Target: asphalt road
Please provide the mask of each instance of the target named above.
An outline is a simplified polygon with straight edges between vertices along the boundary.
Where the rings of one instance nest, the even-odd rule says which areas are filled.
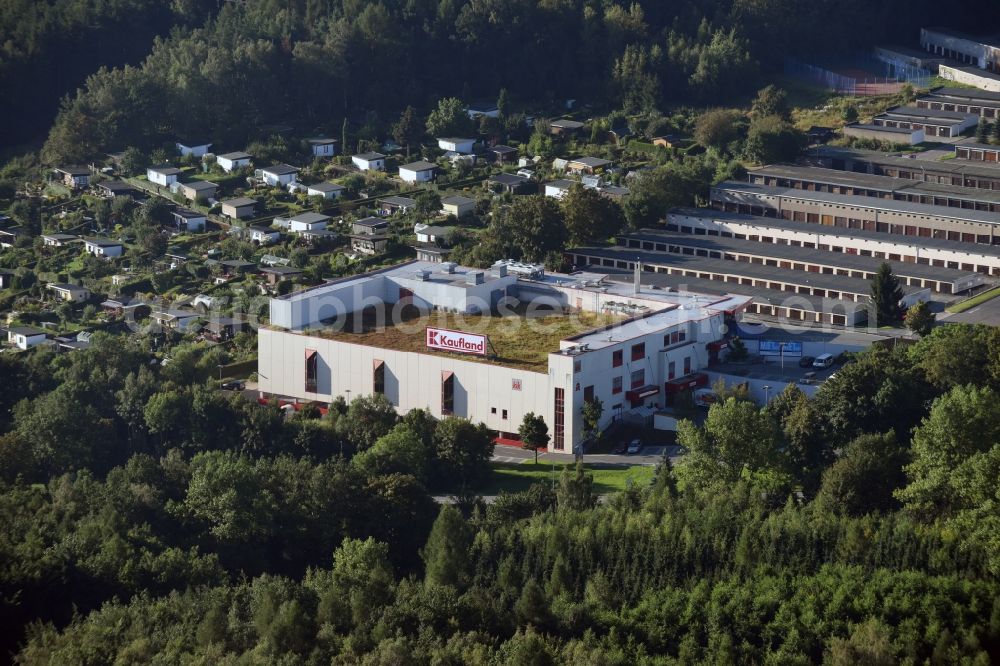
[[[648,446],[642,449],[639,454],[633,455],[603,454],[587,454],[583,456],[583,462],[587,464],[601,464],[626,466],[637,465],[647,465],[654,466],[659,463],[662,458],[664,447]],[[497,445],[494,450],[493,461],[507,463],[517,463],[534,458],[534,452],[509,446]],[[539,453],[539,461],[562,463],[572,463],[575,457],[571,454],[557,453]],[[671,455],[671,462],[679,461],[679,456]]]
[[[987,301],[977,306],[963,312],[954,314],[946,313],[938,314],[938,321],[944,323],[982,323],[996,326],[1000,326],[1000,296]]]

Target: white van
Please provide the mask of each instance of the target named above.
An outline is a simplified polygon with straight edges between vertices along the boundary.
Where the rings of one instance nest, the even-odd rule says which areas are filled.
[[[827,368],[833,365],[834,360],[834,356],[829,353],[825,353],[816,357],[813,363],[813,368]]]

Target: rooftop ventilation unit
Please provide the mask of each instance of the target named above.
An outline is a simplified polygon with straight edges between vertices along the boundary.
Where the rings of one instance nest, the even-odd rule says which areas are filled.
[[[430,271],[426,270],[418,270],[415,275],[416,279],[420,281],[428,281],[430,275]]]
[[[469,272],[466,276],[466,282],[471,285],[479,285],[485,283],[485,278],[483,272],[479,271],[475,271],[473,272]]]
[[[507,267],[505,264],[501,264],[494,267],[494,269],[498,277],[507,277]]]
[[[454,274],[457,264],[453,262],[443,262],[441,265],[443,272],[449,274]]]

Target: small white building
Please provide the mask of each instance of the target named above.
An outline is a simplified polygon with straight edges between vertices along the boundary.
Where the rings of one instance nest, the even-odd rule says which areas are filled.
[[[213,143],[187,143],[177,142],[175,145],[181,156],[187,156],[202,157],[208,153]]]
[[[296,182],[296,179],[299,169],[286,164],[278,164],[261,170],[261,179],[269,186],[285,187],[292,183]]]
[[[294,233],[308,231],[317,231],[325,229],[330,219],[328,216],[313,212],[305,212],[289,219],[289,229]]]
[[[177,183],[179,177],[182,172],[180,169],[172,167],[149,167],[147,170],[147,180],[152,183],[164,187],[169,187]]]
[[[460,218],[473,213],[475,209],[475,200],[464,196],[457,195],[446,197],[441,200],[442,208],[441,212],[446,215],[451,215],[457,218]]]
[[[54,247],[63,247],[72,242],[78,241],[79,237],[73,234],[54,233],[50,234],[42,234],[43,242],[45,246]]]
[[[178,229],[193,232],[201,232],[205,230],[206,224],[206,215],[197,211],[182,208],[178,208],[173,211],[174,220]]]
[[[361,171],[385,171],[385,162],[386,156],[377,152],[368,152],[359,154],[352,155],[352,163]]]
[[[17,326],[7,329],[8,339],[8,343],[13,345],[20,349],[25,350],[45,342],[46,338],[45,332],[37,328],[25,326]]]
[[[544,184],[544,192],[545,196],[561,199],[565,196],[574,182],[566,179],[558,179]]]
[[[337,139],[318,138],[308,140],[313,157],[333,157],[336,153],[336,149]]]
[[[304,186],[307,196],[319,196],[326,200],[337,199],[342,195],[346,188],[339,184],[327,182],[318,183]]]
[[[423,244],[440,243],[447,244],[453,230],[453,227],[442,227],[418,223],[414,225],[414,231],[417,242]]]
[[[120,257],[123,253],[123,245],[119,242],[101,239],[85,239],[84,242],[86,252],[100,258],[111,258]]]
[[[86,301],[92,296],[91,291],[86,287],[65,283],[53,283],[46,286],[49,290],[55,293],[56,297],[60,300],[68,302],[79,303]]]
[[[260,245],[270,245],[280,240],[280,230],[267,227],[251,226],[249,229],[251,242],[254,242]]]
[[[475,143],[475,139],[447,137],[445,138],[438,138],[438,146],[443,150],[463,154],[470,154],[474,152],[473,149]]]
[[[232,152],[216,156],[217,163],[226,173],[251,165],[252,156],[244,152]]]
[[[434,180],[437,165],[426,161],[419,161],[404,165],[399,168],[399,176],[403,181],[411,183],[428,182]]]

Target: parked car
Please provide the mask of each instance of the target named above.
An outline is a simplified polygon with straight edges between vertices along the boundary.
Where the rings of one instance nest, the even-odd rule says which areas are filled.
[[[617,454],[622,454],[626,453],[627,447],[627,443],[623,441],[616,445],[612,451],[612,453]]]
[[[642,448],[642,444],[640,439],[633,439],[629,444],[627,448],[627,455],[633,455],[638,454]]]
[[[829,353],[818,355],[813,362],[813,367],[818,368],[827,368],[833,365],[834,361],[833,355]]]
[[[814,360],[815,362],[815,357],[811,356],[802,356],[799,361],[799,367],[805,368],[812,367]]]
[[[245,384],[243,381],[235,380],[223,382],[221,386],[222,390],[235,391],[241,391],[245,389]]]

